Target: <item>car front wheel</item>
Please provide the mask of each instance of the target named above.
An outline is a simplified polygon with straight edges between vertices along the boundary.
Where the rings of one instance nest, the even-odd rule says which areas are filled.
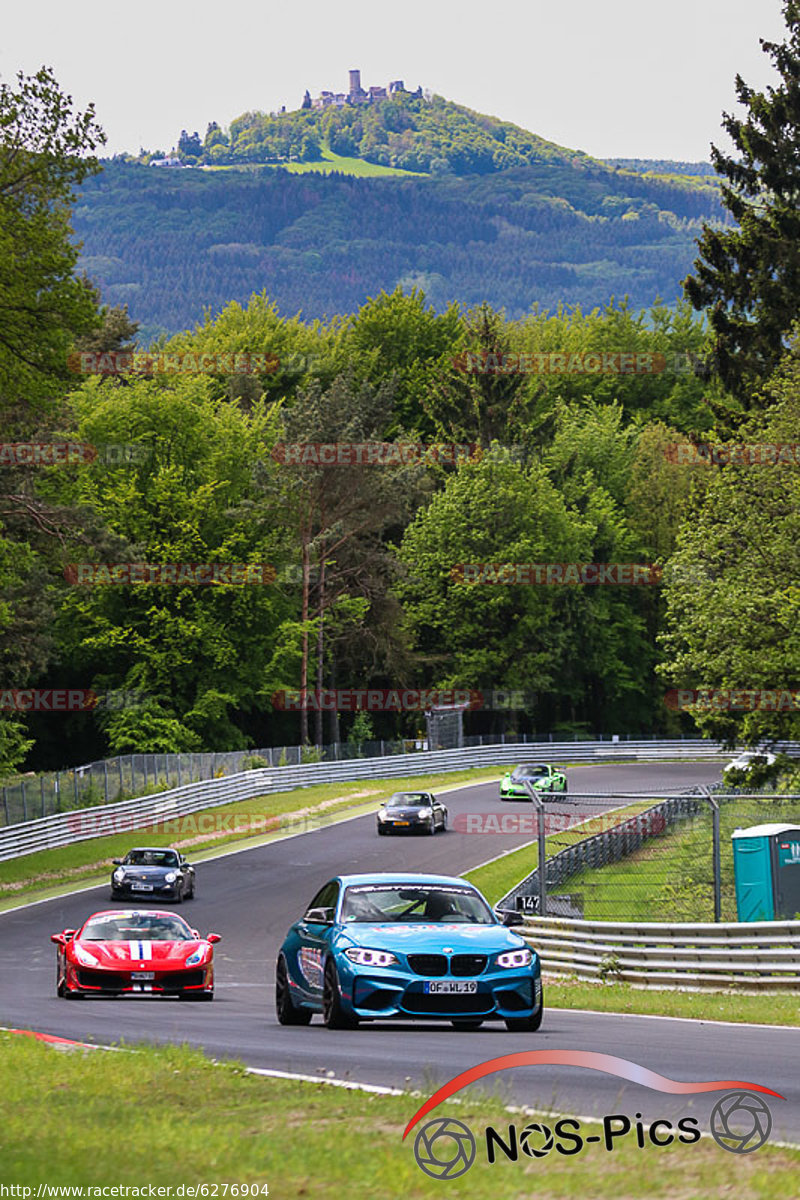
[[[282,955],[278,960],[276,971],[276,985],[275,990],[276,1010],[279,1023],[283,1025],[307,1025],[311,1022],[312,1013],[308,1010],[295,1007],[291,997],[288,976],[288,970],[285,959]]]
[[[357,1019],[346,1013],[342,1005],[341,993],[337,970],[333,959],[328,959],[325,967],[323,993],[323,1020],[327,1028],[336,1030],[356,1028]]]
[[[64,998],[67,993],[65,971],[66,967],[62,976],[62,965],[59,957],[57,960],[56,977],[56,990],[58,998]]]
[[[543,1001],[543,992],[538,1009],[531,1017],[521,1018],[509,1018],[505,1021],[507,1029],[512,1032],[535,1032],[540,1028],[542,1021],[544,1008]]]

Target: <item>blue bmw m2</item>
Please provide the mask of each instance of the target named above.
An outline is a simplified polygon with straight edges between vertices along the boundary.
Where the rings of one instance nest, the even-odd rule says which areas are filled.
[[[307,1025],[317,1012],[331,1029],[353,1028],[363,1021],[392,1019],[447,1020],[460,1029],[476,1029],[489,1020],[503,1020],[510,1031],[536,1031],[544,1014],[540,964],[537,953],[509,926],[523,923],[520,913],[507,913],[500,922],[478,889],[458,877],[402,873],[368,875],[342,875],[327,882],[313,898],[301,919],[292,925],[279,952],[276,969],[276,1008],[281,1025]]]

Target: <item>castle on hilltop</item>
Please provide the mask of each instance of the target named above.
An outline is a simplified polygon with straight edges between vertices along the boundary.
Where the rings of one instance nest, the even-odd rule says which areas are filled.
[[[306,108],[325,109],[332,107],[344,107],[348,105],[366,105],[399,93],[404,93],[422,98],[424,92],[420,86],[416,92],[408,93],[402,80],[390,81],[387,86],[370,86],[366,91],[361,84],[361,72],[357,68],[349,71],[349,91],[341,93],[334,93],[330,91],[322,91],[319,96],[312,100],[308,91],[306,91],[302,107]]]

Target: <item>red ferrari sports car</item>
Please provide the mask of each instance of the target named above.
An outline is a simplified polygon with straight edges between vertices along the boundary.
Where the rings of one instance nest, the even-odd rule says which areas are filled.
[[[213,945],[220,940],[220,934],[210,933],[204,938],[184,920],[173,912],[117,909],[94,913],[79,930],[67,929],[50,937],[57,946],[56,992],[60,998],[73,998],[89,995],[116,996],[134,994],[170,995],[189,1000],[212,1001],[214,992]]]

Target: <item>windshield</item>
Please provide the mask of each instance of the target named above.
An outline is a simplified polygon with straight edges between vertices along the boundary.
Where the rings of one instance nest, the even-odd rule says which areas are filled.
[[[428,794],[420,793],[397,793],[392,795],[386,803],[386,807],[429,807],[431,803],[431,799]]]
[[[117,913],[89,919],[80,937],[80,941],[172,941],[195,940],[195,936],[189,926],[179,917],[167,914],[131,913]]]
[[[359,922],[369,923],[412,922],[466,923],[487,925],[497,923],[486,902],[473,890],[467,887],[436,885],[399,885],[354,885],[347,888],[343,899],[341,920],[346,923]]]
[[[547,766],[541,765],[529,766],[517,767],[512,774],[517,777],[535,777],[549,774]]]
[[[175,851],[171,850],[145,849],[136,849],[128,852],[123,861],[125,865],[173,867],[178,865],[178,857]]]

